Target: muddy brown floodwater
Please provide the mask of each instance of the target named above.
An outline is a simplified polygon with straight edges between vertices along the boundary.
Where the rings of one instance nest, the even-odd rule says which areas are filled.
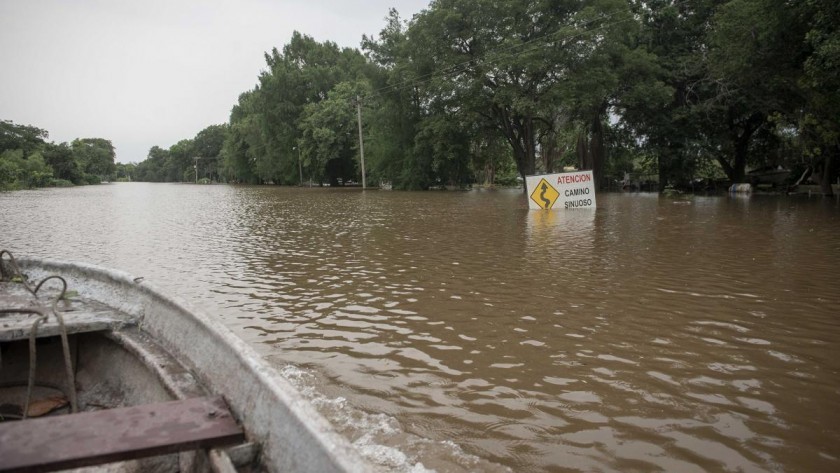
[[[0,245],[16,253],[90,262],[127,271],[148,280],[222,320],[290,378],[363,453],[388,471],[659,471],[840,472],[840,207],[837,200],[811,197],[692,197],[677,199],[647,194],[598,194],[598,209],[560,212],[528,211],[522,191],[406,192],[128,183],[89,187],[0,193]]]

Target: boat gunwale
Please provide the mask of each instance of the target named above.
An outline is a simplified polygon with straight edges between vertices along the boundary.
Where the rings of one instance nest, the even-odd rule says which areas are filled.
[[[338,434],[325,418],[275,369],[266,363],[254,349],[225,326],[184,301],[163,292],[147,281],[124,272],[89,264],[37,258],[20,258],[18,263],[23,272],[38,279],[55,273],[67,279],[68,286],[82,297],[96,300],[137,319],[140,327],[189,368],[211,391],[223,394],[252,441],[260,442],[264,462],[270,471],[338,471],[359,472],[372,470],[347,439]]]

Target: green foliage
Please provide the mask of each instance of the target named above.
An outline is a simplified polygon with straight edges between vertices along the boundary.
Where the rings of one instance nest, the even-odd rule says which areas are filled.
[[[195,170],[200,179],[211,182],[220,180],[220,158],[226,136],[227,125],[211,125],[198,133],[193,140],[193,151],[198,159],[194,165],[198,167]]]
[[[117,182],[132,182],[132,177],[136,171],[137,165],[133,163],[116,163],[116,169],[115,174]]]
[[[18,177],[20,170],[17,160],[12,155],[13,151],[5,151],[0,154],[0,190],[10,190],[18,187]]]
[[[799,148],[803,150],[812,167],[818,174],[817,178],[824,194],[832,194],[831,183],[840,177],[840,121],[837,116],[840,105],[840,32],[837,27],[840,22],[840,3],[832,0],[805,0],[797,3],[798,20],[806,26],[805,43],[809,53],[804,60],[804,73],[798,78],[805,101],[801,116],[790,119],[790,123],[801,132]]]
[[[102,178],[97,174],[85,174],[82,178],[82,184],[93,185],[94,185],[102,183]]]
[[[370,88],[365,81],[338,83],[328,94],[327,99],[309,104],[304,108],[299,126],[302,136],[299,141],[303,165],[310,171],[310,176],[317,182],[327,181],[334,186],[349,180],[361,180],[360,161],[358,150],[357,113],[355,104],[363,97],[369,94]]]
[[[115,151],[110,141],[98,138],[75,139],[71,145],[64,143],[58,144],[44,141],[48,136],[47,131],[33,126],[16,124],[7,120],[0,120],[0,190],[4,190],[51,186],[62,187],[77,184],[98,184],[103,180],[110,180],[114,174]]]
[[[470,138],[464,126],[453,120],[440,115],[428,118],[421,122],[416,139],[415,151],[417,155],[429,157],[429,172],[425,178],[433,185],[456,186],[461,187],[471,183],[473,179],[469,159],[469,148]]]
[[[418,79],[420,74],[409,55],[411,45],[407,36],[407,28],[396,10],[390,9],[385,28],[380,32],[378,40],[363,36],[363,44],[368,58],[376,67],[370,78],[376,97],[376,106],[365,110],[365,130],[366,164],[375,178],[391,182],[396,189],[427,189],[433,181],[427,156],[420,156],[415,148],[415,137],[424,114],[421,104],[420,88],[411,86]]]
[[[67,143],[56,144],[50,143],[45,145],[43,153],[46,163],[53,169],[55,176],[59,179],[72,182],[76,184],[81,184],[83,180],[83,172],[80,164],[72,149]]]
[[[197,166],[197,162],[193,159],[196,155],[194,151],[194,140],[186,139],[180,141],[169,148],[168,155],[164,167],[165,182],[192,182],[195,170],[194,166]]]
[[[42,155],[37,151],[25,157],[23,149],[16,150],[7,150],[0,153],[0,185],[4,189],[15,189],[41,187],[47,186],[52,180],[53,175],[52,170],[45,162]]]
[[[0,120],[0,190],[8,190],[43,186],[49,183],[53,175],[53,170],[46,163],[42,153],[46,145],[44,140],[48,135],[46,131],[32,126],[17,125],[7,120]]]
[[[48,185],[50,187],[71,187],[75,185],[73,182],[67,180],[61,179],[51,179]]]
[[[102,138],[85,138],[74,140],[71,144],[72,152],[75,159],[79,164],[81,171],[88,175],[96,175],[100,176],[100,181],[105,180],[115,172],[115,149],[110,141]],[[86,177],[87,182],[91,182],[91,179]]]
[[[49,136],[47,131],[33,126],[25,125],[17,125],[8,120],[0,120],[0,151],[20,149],[26,155],[39,150],[45,145],[45,139]]]
[[[153,146],[148,152],[147,159],[137,165],[135,171],[134,179],[138,181],[157,182],[161,182],[165,181],[165,174],[164,170],[169,152],[157,146]]]
[[[70,145],[47,143],[47,130],[0,120],[0,185],[3,189],[116,179],[170,182],[220,181],[296,185],[308,180],[335,185],[361,178],[356,100],[360,98],[368,181],[391,181],[395,188],[407,189],[515,182],[526,175],[575,166],[612,179],[625,173],[655,172],[662,185],[684,186],[700,178],[742,181],[750,166],[810,167],[826,193],[840,172],[840,32],[840,4],[835,0],[691,0],[437,0],[407,22],[392,8],[379,35],[362,38],[362,52],[295,32],[285,46],[265,53],[266,68],[258,75],[256,87],[241,94],[226,125],[213,125],[165,149],[155,145],[138,165],[116,165],[113,144],[102,138],[75,139]]]
[[[840,8],[835,0],[699,0],[688,2],[665,0],[438,0],[407,22],[392,8],[378,37],[362,37],[363,54],[295,32],[286,46],[265,53],[266,66],[253,90],[242,93],[226,125],[216,125],[165,150],[155,147],[135,171],[137,179],[166,181],[202,178],[254,183],[299,184],[301,179],[334,184],[360,178],[355,99],[361,97],[367,173],[371,182],[388,181],[401,190],[507,182],[538,172],[555,172],[566,166],[593,169],[599,182],[629,173],[655,173],[663,186],[685,186],[699,179],[743,180],[748,167],[810,165],[824,184],[840,172],[839,94]],[[38,142],[39,129],[28,129],[16,134],[18,141]],[[63,167],[60,176],[70,180],[74,170]]]
[[[252,182],[298,184],[300,179],[298,145],[305,163],[305,176],[320,180],[329,177],[333,181],[353,174],[346,139],[330,138],[330,143],[316,143],[312,137],[324,135],[328,122],[339,124],[339,117],[329,118],[325,109],[340,111],[342,116],[353,113],[353,105],[342,101],[342,90],[333,91],[341,82],[354,83],[363,80],[368,68],[363,56],[355,49],[341,49],[333,42],[318,43],[310,37],[295,32],[282,52],[275,49],[265,55],[267,69],[261,74],[256,88],[240,95],[238,104],[232,110],[228,133],[222,148],[222,171],[229,179],[240,182]],[[338,136],[339,131],[335,129],[332,133]]]
[[[149,151],[146,160],[137,164],[126,165],[122,168],[118,164],[116,172],[118,179],[153,182],[195,182],[197,178],[212,181],[217,181],[223,179],[224,170],[220,165],[224,151],[225,142],[229,134],[227,125],[211,125],[202,130],[192,139],[184,139],[173,145],[168,149],[164,149],[158,146],[153,146]]]

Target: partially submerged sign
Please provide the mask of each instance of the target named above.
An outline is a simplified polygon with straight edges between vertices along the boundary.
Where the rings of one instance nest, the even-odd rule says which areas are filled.
[[[592,171],[580,171],[576,172],[530,176],[526,176],[526,187],[529,198],[529,208],[534,210],[541,209],[546,210],[557,209],[594,208],[596,204],[594,181]]]

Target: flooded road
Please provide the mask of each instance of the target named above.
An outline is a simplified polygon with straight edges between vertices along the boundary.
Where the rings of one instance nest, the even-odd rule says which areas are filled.
[[[404,192],[129,183],[77,188],[0,193],[0,246],[20,256],[43,256],[101,264],[140,276],[221,320],[287,375],[362,452],[385,468],[400,471],[658,471],[831,472],[840,470],[840,207],[835,199],[799,197],[698,197],[675,199],[646,194],[599,194],[598,209],[561,212],[528,211],[522,191]]]

